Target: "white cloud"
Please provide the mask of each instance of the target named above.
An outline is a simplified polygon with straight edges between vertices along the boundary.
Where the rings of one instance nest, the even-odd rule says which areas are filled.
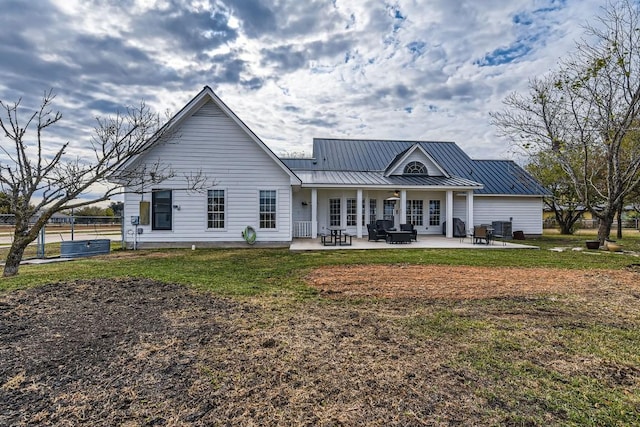
[[[144,99],[157,110],[178,110],[205,85],[209,85],[275,152],[310,150],[313,137],[385,138],[456,141],[475,158],[501,158],[509,149],[508,142],[498,139],[489,123],[489,112],[501,109],[501,100],[511,91],[525,91],[528,79],[554,68],[583,33],[581,26],[599,12],[600,0],[488,0],[480,2],[468,0],[393,1],[385,4],[375,0],[323,0],[314,1],[284,0],[275,3],[261,0],[132,1],[128,7],[108,1],[56,1],[48,7],[11,0],[0,0],[0,25],[6,29],[0,36],[0,99],[11,100],[25,94],[25,101],[34,100],[48,87],[56,87],[67,120],[80,131],[78,140],[85,140],[96,114],[110,114],[113,105],[126,105]]]

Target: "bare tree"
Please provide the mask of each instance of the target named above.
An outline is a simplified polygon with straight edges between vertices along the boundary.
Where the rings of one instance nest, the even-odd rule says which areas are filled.
[[[151,165],[141,163],[138,167],[129,165],[137,157],[169,137],[170,122],[161,127],[160,117],[151,111],[144,102],[112,117],[97,119],[94,135],[89,143],[90,153],[89,157],[71,156],[69,142],[63,143],[52,150],[56,143],[49,140],[45,143],[43,134],[62,119],[61,113],[52,111],[53,91],[44,92],[41,105],[22,122],[21,100],[14,103],[0,102],[3,114],[0,118],[0,127],[5,135],[0,145],[0,190],[8,195],[10,210],[15,216],[15,229],[12,244],[6,259],[3,277],[16,275],[26,247],[37,238],[39,232],[54,213],[66,209],[77,208],[108,199],[126,187],[142,187],[146,179],[155,183],[174,177],[175,173],[169,165],[158,162]],[[199,172],[184,177],[188,189],[196,189],[205,184],[207,178]],[[99,193],[90,199],[78,198],[89,191]],[[109,181],[117,176],[117,183]]]
[[[640,182],[640,146],[637,129],[640,110],[640,7],[636,1],[624,0],[607,4],[598,20],[598,26],[586,26],[588,41],[577,42],[575,53],[561,64],[558,70],[543,77],[531,80],[529,95],[512,94],[505,99],[505,112],[492,113],[493,122],[503,133],[534,152],[545,151],[554,157],[568,177],[578,198],[600,221],[598,235],[600,242],[609,237],[614,218],[624,199]]]

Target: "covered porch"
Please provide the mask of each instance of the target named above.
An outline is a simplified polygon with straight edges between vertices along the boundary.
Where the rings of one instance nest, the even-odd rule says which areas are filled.
[[[417,186],[406,188],[394,186],[375,187],[371,186],[355,188],[347,186],[340,188],[317,187],[296,189],[293,193],[293,227],[292,234],[294,238],[314,238],[327,233],[329,229],[338,227],[356,239],[368,237],[367,225],[375,224],[377,220],[389,220],[397,230],[403,224],[412,224],[419,236],[444,236],[449,239],[458,238],[454,234],[454,218],[460,218],[465,222],[467,231],[473,229],[474,219],[474,190],[482,186],[467,181],[448,186]]]

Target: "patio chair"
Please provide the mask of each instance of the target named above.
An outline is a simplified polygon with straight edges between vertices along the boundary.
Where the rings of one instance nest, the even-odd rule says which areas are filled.
[[[415,229],[413,224],[400,224],[400,231],[409,231],[413,234],[411,234],[411,239],[415,241],[417,241],[417,230]]]
[[[376,220],[376,228],[381,231],[391,230],[394,231],[396,230],[393,227],[393,221],[391,220],[387,220],[383,219],[381,220]]]
[[[474,226],[473,236],[473,240],[474,244],[479,243],[484,243],[488,245],[490,237],[486,226],[482,225],[480,226]]]
[[[368,240],[371,241],[377,241],[381,239],[384,240],[386,239],[386,232],[383,228],[382,230],[378,229],[376,225],[372,224],[367,224],[368,236]]]

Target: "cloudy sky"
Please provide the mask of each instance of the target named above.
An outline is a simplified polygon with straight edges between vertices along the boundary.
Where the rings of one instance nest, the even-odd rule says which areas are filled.
[[[0,0],[0,100],[13,101],[22,96],[24,104],[34,106],[45,90],[53,87],[57,94],[56,106],[65,116],[58,135],[79,144],[87,140],[96,116],[103,116],[143,99],[156,110],[176,112],[207,84],[275,153],[310,151],[313,137],[431,140],[455,141],[474,158],[511,158],[509,141],[499,139],[489,122],[489,112],[502,109],[501,100],[512,91],[526,92],[528,78],[550,71],[582,35],[584,24],[600,13],[604,0],[254,0],[31,0]]]

